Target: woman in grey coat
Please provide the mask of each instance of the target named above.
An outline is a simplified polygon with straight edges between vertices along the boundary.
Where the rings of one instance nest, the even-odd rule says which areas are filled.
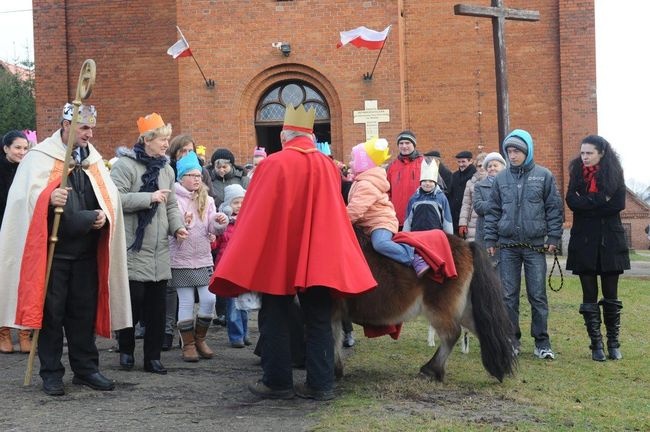
[[[125,224],[130,293],[134,323],[142,319],[146,329],[144,340],[144,371],[166,375],[166,370],[159,360],[163,341],[166,309],[166,285],[171,277],[168,236],[184,239],[188,234],[176,202],[174,188],[175,176],[165,154],[171,134],[171,125],[164,123],[160,115],[154,113],[138,120],[140,136],[132,150],[123,149],[119,152],[120,158],[112,167],[111,177],[120,192]],[[119,331],[120,366],[127,371],[134,367],[135,336],[133,328]]]

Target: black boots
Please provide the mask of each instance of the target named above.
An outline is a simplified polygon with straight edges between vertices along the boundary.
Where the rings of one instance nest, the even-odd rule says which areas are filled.
[[[591,340],[590,348],[592,351],[592,360],[601,362],[606,360],[603,344],[601,330],[600,331],[601,324],[600,309],[598,303],[584,303],[580,305],[579,311],[583,316],[588,334]]]
[[[602,306],[603,312],[603,319],[606,326],[608,355],[609,359],[616,360],[622,359],[622,355],[619,349],[620,347],[619,339],[620,321],[621,310],[623,307],[621,301],[612,299],[603,299],[598,303]]]

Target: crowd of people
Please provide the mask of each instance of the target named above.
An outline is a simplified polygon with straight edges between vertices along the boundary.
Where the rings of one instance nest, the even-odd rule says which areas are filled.
[[[21,353],[31,351],[31,329],[40,329],[38,352],[43,391],[51,396],[64,395],[62,353],[65,336],[74,383],[109,392],[115,384],[100,372],[95,336],[117,337],[120,368],[130,371],[136,366],[136,322],[145,329],[141,364],[144,372],[167,374],[160,352],[172,348],[175,333],[179,335],[182,359],[190,363],[215,356],[205,339],[211,324],[223,318],[231,348],[250,346],[248,312],[259,309],[259,340],[255,351],[261,356],[262,376],[247,387],[261,398],[288,399],[296,396],[326,401],[334,397],[334,337],[331,324],[332,296],[361,294],[377,286],[353,232],[353,224],[363,230],[377,252],[412,268],[418,278],[425,277],[431,268],[412,246],[392,240],[399,231],[440,230],[484,246],[501,278],[505,305],[512,324],[513,356],[521,353],[519,309],[522,268],[532,313],[530,334],[534,341],[534,355],[541,359],[555,359],[547,326],[549,310],[545,286],[546,252],[554,252],[561,244],[564,204],[552,172],[534,161],[534,139],[526,130],[514,129],[496,151],[474,155],[467,149],[454,155],[459,169],[453,172],[443,165],[438,149],[420,154],[415,132],[405,129],[396,139],[397,157],[390,163],[392,143],[376,137],[352,147],[349,167],[332,159],[328,146],[317,146],[313,131],[314,111],[288,105],[281,134],[282,150],[270,155],[262,148],[255,148],[247,168],[236,165],[233,152],[219,147],[206,162],[205,151],[187,133],[172,137],[172,128],[157,112],[139,118],[134,146],[118,148],[117,155],[108,165],[91,143],[98,114],[93,106],[81,105],[73,122],[74,105],[65,104],[58,131],[31,149],[24,133],[12,130],[2,137],[4,154],[0,161],[0,264],[20,271],[3,273],[0,283],[0,353],[14,352],[12,328],[16,328]],[[574,213],[566,267],[579,276],[584,296],[578,310],[585,320],[593,361],[621,360],[619,334],[622,303],[618,296],[618,277],[630,264],[620,213],[625,207],[625,187],[619,157],[604,138],[591,134],[580,143],[579,155],[570,164],[566,205]],[[292,368],[298,362],[307,369],[306,382],[294,384]],[[345,347],[354,345],[351,322],[343,321]],[[47,271],[48,237],[56,238],[51,270]],[[71,164],[64,166],[68,144],[73,144]],[[607,355],[600,330],[605,321]]]

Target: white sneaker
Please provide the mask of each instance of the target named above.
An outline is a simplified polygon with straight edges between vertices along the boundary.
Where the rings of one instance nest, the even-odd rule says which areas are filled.
[[[551,348],[541,348],[535,347],[534,351],[534,355],[538,358],[541,359],[548,359],[552,360],[556,358]]]

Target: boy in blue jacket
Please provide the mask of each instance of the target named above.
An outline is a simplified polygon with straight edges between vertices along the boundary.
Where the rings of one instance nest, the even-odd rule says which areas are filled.
[[[441,229],[449,234],[453,234],[453,228],[451,212],[447,197],[438,185],[438,164],[436,160],[432,158],[428,160],[426,159],[421,163],[420,186],[414,194],[409,200],[406,213],[408,218],[404,221],[403,231],[422,231],[434,229]]]
[[[485,216],[485,243],[489,254],[493,256],[498,246],[501,250],[500,274],[504,292],[504,298],[516,337],[513,341],[513,350],[518,354],[520,349],[519,304],[521,281],[521,269],[523,264],[528,298],[532,312],[531,335],[535,341],[534,354],[541,359],[554,359],[547,328],[548,312],[545,279],[547,269],[544,251],[554,252],[561,239],[563,219],[563,203],[556,186],[555,178],[547,168],[535,164],[533,157],[534,150],[533,139],[527,131],[515,129],[505,139],[502,146],[510,165],[496,176],[491,193],[489,210]]]

